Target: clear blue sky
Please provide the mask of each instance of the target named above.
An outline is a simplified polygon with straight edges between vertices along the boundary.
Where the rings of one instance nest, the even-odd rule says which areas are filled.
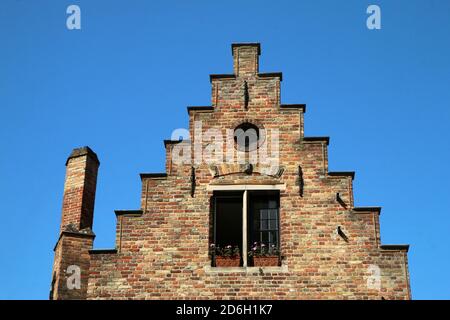
[[[331,171],[357,171],[354,185],[356,206],[382,206],[381,222],[382,242],[386,244],[411,244],[409,259],[413,299],[450,299],[450,186],[450,132],[450,0],[386,1],[129,1],[1,0],[0,5],[0,184],[1,214],[0,299],[46,299],[49,292],[53,254],[59,228],[66,158],[73,147],[88,145],[96,151],[101,161],[95,212],[96,249],[114,247],[115,227],[114,209],[135,209],[139,207],[140,172],[160,172],[164,170],[163,139],[169,138],[173,129],[188,127],[186,105],[210,105],[209,73],[232,73],[231,42],[262,42],[261,72],[283,72],[282,103],[307,103],[305,133],[309,136],[330,136],[329,165]],[[366,27],[366,9],[369,4],[379,4],[382,11],[382,30],[370,32]],[[69,31],[66,27],[66,8],[71,4],[80,5],[82,13],[82,31]]]

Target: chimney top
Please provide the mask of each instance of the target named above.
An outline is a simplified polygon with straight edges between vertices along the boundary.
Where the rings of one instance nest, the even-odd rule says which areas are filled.
[[[259,43],[236,43],[232,45],[233,62],[234,70],[234,74],[238,77],[242,76],[245,77],[251,77],[256,75],[259,71],[259,57],[261,49]]]
[[[235,50],[234,49],[238,47],[253,47],[257,49],[257,54],[259,55],[261,54],[261,50],[260,43],[233,43],[232,46],[232,54],[234,55]]]
[[[96,154],[92,149],[87,146],[82,147],[73,149],[66,162],[66,167],[70,159],[75,158],[82,156],[87,156],[85,155],[92,157],[93,160],[99,165],[100,163]]]

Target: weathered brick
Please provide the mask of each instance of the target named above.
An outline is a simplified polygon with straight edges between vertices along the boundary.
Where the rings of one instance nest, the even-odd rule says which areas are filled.
[[[280,101],[281,73],[259,74],[260,44],[237,44],[232,46],[234,69],[233,75],[212,75],[212,105],[205,108],[189,107],[189,127],[192,143],[195,143],[194,121],[202,121],[203,130],[218,128],[224,134],[244,122],[250,122],[261,128],[279,130],[279,164],[284,170],[281,175],[263,173],[263,165],[257,164],[250,175],[242,171],[245,166],[227,163],[195,163],[195,194],[191,195],[192,164],[177,164],[172,161],[172,153],[175,147],[184,143],[166,142],[166,174],[142,174],[142,183],[140,209],[117,215],[116,251],[102,252],[91,251],[93,237],[64,234],[56,246],[54,271],[57,275],[54,298],[107,299],[379,299],[410,299],[407,246],[381,246],[379,226],[379,208],[354,208],[352,173],[328,173],[328,139],[304,137],[304,105],[283,105]],[[212,240],[211,186],[235,184],[246,185],[286,185],[280,192],[280,244],[283,257],[282,266],[269,271],[256,269],[214,270],[207,250]],[[69,159],[66,179],[62,228],[71,223],[81,226],[91,225],[95,188],[96,170],[94,158],[85,155]],[[79,263],[84,267],[83,290],[79,293],[65,290],[61,271],[70,263]],[[378,266],[381,271],[381,290],[367,287],[370,266]],[[338,225],[348,238],[346,242],[337,232]],[[245,82],[248,92],[247,107],[243,91]],[[303,185],[300,184],[299,165],[302,169]],[[204,140],[201,147],[206,148],[210,142]]]

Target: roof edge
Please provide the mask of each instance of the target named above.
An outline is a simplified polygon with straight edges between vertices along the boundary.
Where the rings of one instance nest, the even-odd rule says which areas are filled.
[[[117,249],[91,249],[87,252],[89,252],[89,254],[117,254]]]
[[[269,78],[276,77],[280,78],[280,81],[282,81],[282,72],[271,72],[267,73],[257,73],[258,77],[263,78]]]
[[[308,142],[326,142],[327,145],[329,145],[330,138],[326,136],[322,137],[303,137],[303,141]]]
[[[236,79],[236,76],[233,74],[210,74],[210,82],[214,81],[212,80],[229,79]]]
[[[231,47],[232,51],[232,55],[234,55],[234,48],[239,47],[256,47],[258,55],[262,54],[261,53],[261,47],[260,43],[254,42],[250,42],[248,43],[232,43]]]
[[[150,179],[161,178],[167,178],[167,173],[140,173],[141,180],[144,179]]]
[[[334,171],[332,172],[328,172],[328,175],[331,176],[335,177],[346,176],[350,176],[354,181],[355,173],[354,171]]]
[[[211,106],[187,106],[187,110],[188,114],[192,111],[205,111],[210,112],[208,111],[212,111],[215,109]]]
[[[135,210],[115,210],[115,214],[118,218],[120,216],[131,215],[142,215],[143,213],[143,211],[139,209]]]
[[[403,251],[408,252],[409,250],[410,245],[408,244],[400,244],[396,245],[380,245],[380,249],[384,250],[393,251]]]
[[[365,213],[369,212],[371,213],[375,212],[379,214],[381,213],[381,211],[382,207],[354,207],[352,210],[352,211],[360,213]]]
[[[174,140],[166,139],[163,141],[164,143],[165,148],[167,145],[171,145],[180,143],[184,140]]]
[[[280,104],[280,108],[283,109],[301,109],[303,113],[306,113],[306,104]]]

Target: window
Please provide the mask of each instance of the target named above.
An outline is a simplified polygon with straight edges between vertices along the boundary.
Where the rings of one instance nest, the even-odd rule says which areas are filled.
[[[247,266],[247,253],[255,242],[270,247],[280,248],[279,213],[279,191],[242,191],[238,192],[224,191],[216,192],[213,197],[213,226],[212,230],[213,234],[212,240],[215,245],[221,248],[228,246],[238,246],[241,256],[241,266]]]
[[[215,213],[214,234],[214,240],[215,245],[221,248],[229,245],[239,247],[240,252],[242,252],[242,238],[243,240],[242,231],[242,214],[243,196],[242,192],[238,193],[232,193],[220,193],[214,196],[215,205],[214,206]]]
[[[247,152],[256,150],[259,145],[260,136],[260,132],[257,126],[248,122],[246,122],[241,124],[235,129],[234,134],[234,139],[238,150]]]
[[[279,219],[278,214],[279,209],[278,200],[279,196],[273,193],[265,193],[258,192],[254,193],[250,193],[249,198],[250,208],[249,217],[253,224],[252,228],[249,232],[252,243],[257,242],[270,246],[274,245],[278,248],[279,231],[278,224]]]

